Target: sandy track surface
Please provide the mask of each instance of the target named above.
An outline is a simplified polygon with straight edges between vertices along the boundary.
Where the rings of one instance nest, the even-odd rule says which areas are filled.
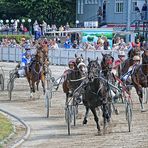
[[[35,93],[34,98],[30,100],[29,93],[29,87],[27,82],[25,78],[20,78],[15,81],[15,87],[12,96],[12,101],[9,101],[8,95],[7,91],[0,91],[0,108],[8,111],[14,114],[24,120],[31,128],[31,132],[30,136],[20,147],[25,148],[23,147],[43,148],[70,148],[68,147],[77,148],[148,148],[148,111],[141,113],[139,101],[134,89],[133,90],[132,98],[134,103],[133,108],[133,112],[132,131],[128,132],[127,122],[125,118],[125,109],[123,104],[116,104],[120,112],[118,116],[113,113],[110,126],[108,130],[110,132],[101,136],[97,136],[97,132],[96,127],[92,114],[90,112],[88,119],[88,123],[85,127],[82,124],[84,113],[84,107],[82,106],[79,107],[79,116],[82,117],[76,120],[77,124],[71,128],[71,134],[69,137],[67,134],[67,128],[64,116],[65,95],[60,87],[58,91],[54,93],[52,100],[52,106],[50,110],[50,117],[46,119],[46,112],[44,96],[42,94],[42,88],[40,88],[40,91]],[[2,65],[6,75],[6,83],[8,78],[8,72],[15,67],[16,63],[2,63],[1,61],[0,65]],[[62,74],[66,67],[58,66],[51,66],[53,76],[57,77]],[[148,105],[146,103],[144,108],[148,109]]]

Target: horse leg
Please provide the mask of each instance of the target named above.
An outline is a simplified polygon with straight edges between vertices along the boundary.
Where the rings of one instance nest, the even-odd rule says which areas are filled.
[[[66,100],[65,104],[67,104],[68,103],[69,93],[66,93]]]
[[[39,86],[38,88],[39,84],[39,81],[36,82],[37,91],[39,91]]]
[[[91,107],[92,108],[90,108],[94,116],[94,119],[96,123],[98,131],[98,135],[101,135],[100,125],[99,124],[99,120],[97,114],[96,109]]]
[[[89,111],[89,107],[85,107],[86,109],[85,115],[83,121],[83,125],[86,124],[87,124],[87,120]]]
[[[110,122],[110,118],[109,111],[108,107],[106,103],[104,103],[102,107],[104,108],[102,108],[103,114],[103,122],[104,126],[103,124],[104,134],[106,132],[107,122]],[[110,103],[110,105],[111,105],[111,104]]]
[[[139,97],[139,99],[141,107],[141,112],[146,111],[144,110],[143,99],[143,93],[142,88],[137,88],[136,90]]]
[[[32,92],[35,93],[35,82],[32,82]]]
[[[29,84],[30,90],[30,98],[34,97],[33,96],[32,91],[33,93],[32,88],[32,80],[31,82],[30,78],[27,77],[27,80]]]
[[[42,74],[41,80],[43,89],[43,95],[45,95],[45,78]]]

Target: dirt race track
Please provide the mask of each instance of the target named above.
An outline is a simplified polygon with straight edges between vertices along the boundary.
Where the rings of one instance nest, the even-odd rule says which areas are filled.
[[[30,99],[29,95],[29,87],[27,82],[25,78],[20,78],[15,81],[15,87],[12,96],[12,101],[9,101],[8,94],[6,90],[6,85],[8,77],[8,72],[15,67],[16,63],[0,63],[3,68],[5,72],[5,91],[0,91],[0,108],[8,111],[19,117],[25,121],[29,125],[31,129],[31,133],[29,137],[20,147],[23,148],[30,148],[28,147],[37,148],[98,148],[148,148],[148,111],[141,113],[139,101],[134,89],[132,91],[132,96],[134,104],[133,107],[133,115],[132,128],[131,132],[128,132],[127,122],[125,118],[125,109],[123,104],[116,104],[120,112],[119,115],[115,115],[114,112],[111,120],[111,124],[108,130],[109,132],[106,134],[101,136],[97,136],[97,132],[96,127],[92,114],[90,112],[88,119],[88,123],[85,127],[82,124],[84,113],[84,107],[82,106],[79,107],[79,117],[76,121],[76,127],[72,126],[70,136],[67,135],[67,126],[65,121],[64,114],[65,95],[60,87],[57,92],[54,93],[52,100],[52,106],[50,110],[50,117],[46,119],[46,112],[44,96],[42,94],[42,90],[40,87],[40,91],[35,94],[33,99]],[[53,76],[57,77],[62,74],[66,67],[56,66],[51,66]],[[148,104],[145,104],[145,109],[148,109]]]

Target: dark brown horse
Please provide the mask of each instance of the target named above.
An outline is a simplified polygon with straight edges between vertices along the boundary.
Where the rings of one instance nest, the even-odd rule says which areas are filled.
[[[37,86],[37,91],[38,89],[38,85],[41,79],[43,90],[44,95],[45,93],[45,77],[43,69],[42,55],[43,56],[41,51],[37,50],[37,51],[36,55],[35,55],[33,60],[30,66],[30,70],[27,68],[25,68],[26,73],[26,77],[28,81],[30,88],[30,97],[32,97],[33,93],[32,95],[32,91],[34,94],[35,90],[35,82]]]
[[[113,84],[114,85],[115,85],[116,79],[113,73],[112,72],[113,65],[114,59],[112,55],[111,54],[111,53],[107,54],[102,54],[103,57],[101,62],[102,74],[101,76],[108,82],[108,86],[107,86],[109,90],[108,93],[109,93],[108,97],[109,96],[108,100],[110,100],[109,108],[110,110],[110,117],[111,115],[111,103],[116,114],[118,114],[118,111],[116,107],[115,109],[114,102],[113,104],[114,100],[118,99],[117,90],[112,88],[113,87],[110,87],[109,83]]]
[[[140,54],[141,48],[139,47],[135,47],[131,49],[128,54],[128,58],[123,62],[121,66],[122,68],[121,70],[120,68],[120,73],[121,73],[120,77],[127,73],[129,68],[129,67],[133,65],[133,57],[136,55],[140,56]]]
[[[141,111],[144,111],[143,100],[143,95],[142,88],[144,88],[148,87],[148,48],[147,50],[145,49],[143,54],[142,55],[142,64],[136,67],[131,76],[133,84],[139,97],[139,99],[141,106]]]
[[[91,110],[94,116],[94,119],[96,123],[99,136],[101,134],[101,130],[100,128],[98,116],[96,110],[100,105],[103,113],[103,116],[104,130],[106,130],[106,125],[110,120],[109,110],[108,105],[108,90],[107,83],[101,79],[101,67],[98,61],[98,57],[96,60],[92,60],[88,59],[88,72],[86,81],[83,86],[84,90],[83,94],[82,92],[83,98],[83,104],[85,105],[86,109],[85,118],[84,116],[83,124],[87,124],[87,120],[89,109]]]

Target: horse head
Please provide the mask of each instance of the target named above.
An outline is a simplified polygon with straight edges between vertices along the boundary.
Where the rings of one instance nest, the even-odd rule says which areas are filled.
[[[87,68],[84,62],[80,62],[77,66],[78,69],[83,76],[85,76],[87,72]]]
[[[96,60],[90,60],[90,58],[88,58],[88,79],[93,82],[94,80],[100,76],[101,68],[101,67],[98,61],[98,57]]]
[[[77,65],[80,63],[84,63],[84,59],[82,54],[79,56],[78,57],[76,53],[75,55],[75,60]]]
[[[132,58],[136,55],[140,56],[140,51],[141,51],[140,47],[134,46],[136,47],[134,47],[130,50],[129,55],[128,54],[129,59],[134,59]]]
[[[43,64],[43,52],[41,50],[37,50],[35,56],[35,61],[41,64]]]
[[[102,53],[103,58],[101,62],[101,64],[102,70],[109,71],[111,70],[113,65],[114,59],[111,54],[112,53],[107,54],[109,53],[104,54]]]

